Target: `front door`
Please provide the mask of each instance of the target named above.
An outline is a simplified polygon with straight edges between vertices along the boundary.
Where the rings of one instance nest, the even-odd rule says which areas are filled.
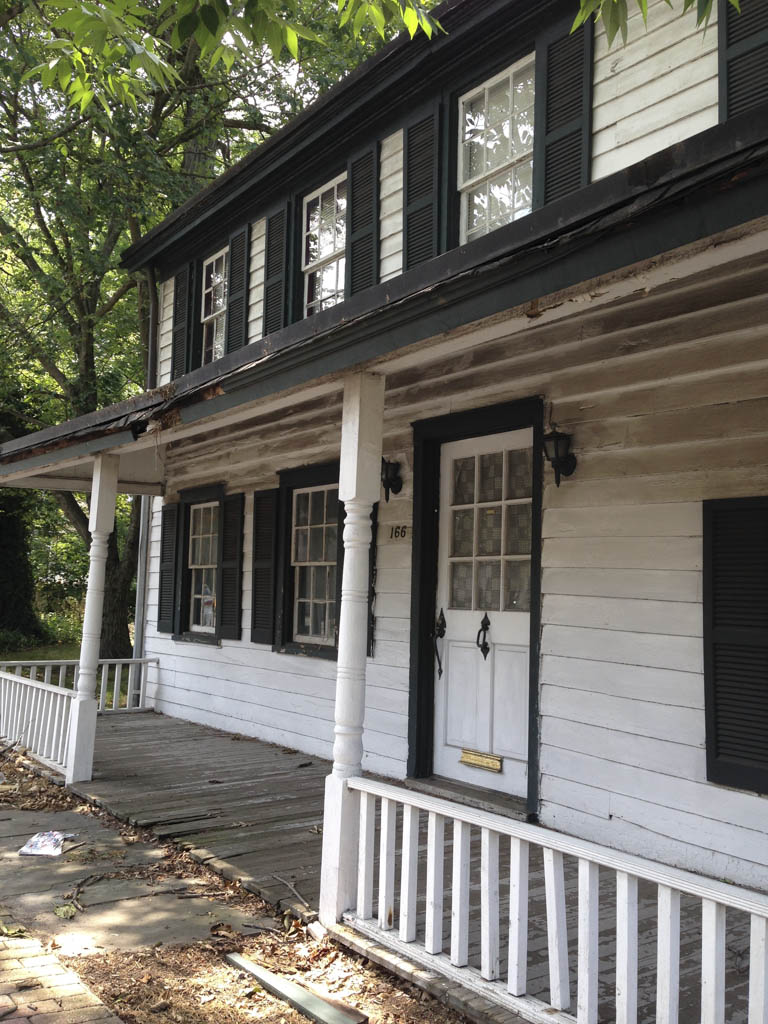
[[[438,624],[435,642],[435,709],[434,772],[439,775],[524,797],[527,786],[532,496],[532,432],[530,428],[443,444],[441,448],[437,602]]]

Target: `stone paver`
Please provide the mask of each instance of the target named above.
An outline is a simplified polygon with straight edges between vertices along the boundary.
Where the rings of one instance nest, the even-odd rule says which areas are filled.
[[[119,1024],[119,1019],[84,985],[77,976],[60,964],[56,957],[45,951],[41,943],[27,934],[13,935],[13,931],[18,927],[6,909],[0,906],[0,1023],[25,1021],[29,1024],[106,1024]]]

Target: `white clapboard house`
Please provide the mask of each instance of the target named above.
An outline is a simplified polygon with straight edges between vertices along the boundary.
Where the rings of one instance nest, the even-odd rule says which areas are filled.
[[[694,901],[700,927],[701,1021],[741,1020],[725,996],[730,923],[743,913],[747,936],[742,961],[751,1024],[768,1022],[768,185],[768,2],[743,0],[741,16],[722,0],[705,31],[660,0],[650,3],[649,29],[633,14],[628,45],[608,48],[601,28],[570,32],[575,0],[449,0],[437,11],[446,31],[431,39],[397,39],[125,252],[124,268],[147,270],[158,284],[149,390],[135,399],[1,446],[0,484],[92,492],[91,578],[78,685],[59,698],[54,679],[38,680],[38,754],[65,766],[70,782],[91,777],[101,578],[117,492],[147,495],[147,544],[139,578],[140,700],[160,712],[334,759],[326,789],[321,914],[536,1020],[595,1022],[598,1012],[598,927],[608,876],[615,925],[616,1020],[635,1022],[638,971],[655,970],[655,1021],[677,1021],[681,907]],[[535,891],[545,892],[549,996],[534,999],[527,978],[527,922]],[[566,890],[578,892],[577,986],[569,993]],[[653,912],[654,964],[638,963],[637,923]],[[5,672],[0,715],[10,715],[24,683]],[[538,863],[544,889],[527,884]]]

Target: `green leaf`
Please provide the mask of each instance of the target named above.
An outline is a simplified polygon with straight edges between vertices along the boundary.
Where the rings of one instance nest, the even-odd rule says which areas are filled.
[[[298,59],[298,52],[299,48],[298,43],[298,36],[295,30],[291,26],[286,25],[284,30],[285,34],[285,43],[291,55],[294,59]]]
[[[191,11],[179,19],[177,26],[178,35],[180,42],[184,42],[192,36],[197,29],[198,21],[198,15],[196,11]]]
[[[218,11],[212,6],[207,4],[202,6],[199,11],[200,18],[203,24],[212,37],[217,38],[220,24],[220,19]]]

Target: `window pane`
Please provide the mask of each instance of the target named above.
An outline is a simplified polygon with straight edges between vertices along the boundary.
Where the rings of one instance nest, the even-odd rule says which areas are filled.
[[[457,610],[472,610],[472,563],[456,562],[451,564],[450,570],[451,574],[450,601],[450,607]]]
[[[310,523],[313,525],[318,524],[322,524],[324,520],[325,496],[325,492],[321,490],[312,492],[309,496],[310,500]]]
[[[297,608],[296,631],[298,635],[309,635],[310,631],[310,606],[309,602],[299,601]]]
[[[324,531],[322,527],[312,527],[310,531],[309,556],[309,561],[314,562],[323,561],[324,555]]]
[[[329,561],[335,559],[337,555],[338,545],[337,530],[337,526],[326,527],[325,535],[325,558]]]
[[[452,514],[453,521],[452,530],[451,556],[468,557],[473,555],[474,512],[471,508],[461,510],[454,510]]]
[[[532,161],[528,161],[518,166],[515,172],[515,195],[514,202],[515,206],[514,213],[514,218],[524,216],[531,212],[532,206]]]
[[[313,583],[312,596],[314,599],[324,601],[326,598],[327,576],[327,568],[323,566],[319,566],[312,569],[313,577]]]
[[[336,523],[338,519],[338,490],[334,488],[326,492],[326,511],[325,516],[326,522],[332,523]]]
[[[509,171],[488,183],[488,231],[512,222],[515,217],[515,175],[513,171]]]
[[[507,453],[507,469],[506,492],[505,497],[509,499],[530,497],[532,493],[532,454],[530,449],[512,450]]]
[[[307,567],[300,567],[298,571],[298,594],[299,598],[304,598],[308,599],[311,595],[310,594],[311,568]]]
[[[326,636],[326,605],[323,603],[313,603],[311,611],[311,633],[314,637],[323,638]]]
[[[498,560],[490,562],[478,562],[476,566],[477,586],[476,605],[477,610],[488,611],[499,610],[500,604],[501,565]]]
[[[498,452],[481,455],[479,459],[479,491],[478,502],[500,501],[502,497],[503,453]]]
[[[473,504],[474,500],[474,489],[475,461],[473,456],[454,460],[453,465],[453,505]]]
[[[295,540],[295,545],[294,560],[297,562],[306,562],[308,559],[308,530],[305,528],[296,529]]]
[[[504,588],[504,610],[526,612],[530,612],[530,562],[526,560],[505,562],[504,573],[505,577]]]
[[[307,525],[309,520],[309,494],[306,492],[301,492],[296,495],[295,504],[296,525],[301,526]]]
[[[333,603],[333,607],[335,611],[336,593],[337,588],[336,579],[336,565],[333,564],[328,567],[328,597]]]
[[[531,504],[509,505],[506,509],[505,554],[528,554],[531,550]]]
[[[501,505],[478,509],[478,530],[477,553],[481,555],[496,555],[501,554],[501,529],[502,509]]]

